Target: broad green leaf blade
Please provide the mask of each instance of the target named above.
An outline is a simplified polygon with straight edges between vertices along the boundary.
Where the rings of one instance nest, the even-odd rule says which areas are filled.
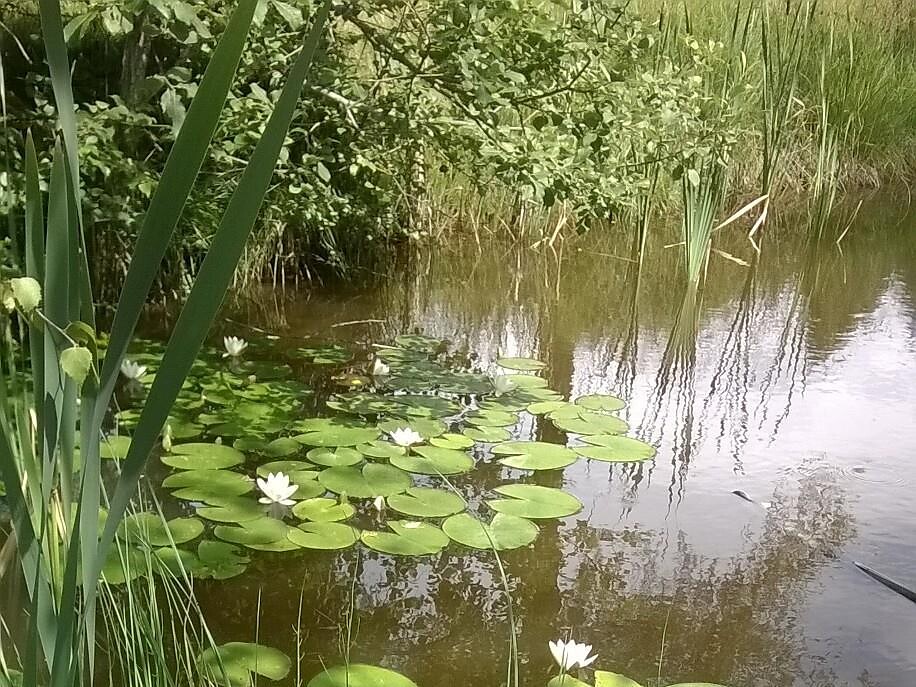
[[[122,466],[122,472],[111,501],[109,518],[98,546],[95,564],[98,569],[112,543],[117,525],[133,495],[149,454],[166,420],[179,391],[200,350],[214,316],[221,304],[262,202],[303,87],[330,9],[329,2],[325,2],[317,13],[303,49],[295,62],[271,116],[230,201],[170,340],[133,437],[130,451]]]

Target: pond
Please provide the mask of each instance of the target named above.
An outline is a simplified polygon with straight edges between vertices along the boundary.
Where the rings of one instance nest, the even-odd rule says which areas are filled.
[[[916,482],[916,248],[913,217],[874,202],[865,206],[843,242],[812,247],[789,229],[766,239],[759,261],[741,236],[722,240],[726,257],[713,255],[702,298],[681,305],[677,248],[654,247],[645,258],[638,283],[625,241],[593,237],[566,244],[562,253],[468,241],[411,258],[364,286],[261,293],[233,313],[223,329],[250,342],[239,363],[211,361],[243,380],[248,373],[280,379],[239,406],[212,388],[196,422],[247,452],[249,465],[276,459],[302,461],[283,466],[313,484],[298,497],[334,497],[311,508],[356,506],[340,517],[364,532],[363,542],[353,545],[345,525],[305,532],[335,550],[243,551],[250,562],[227,579],[197,581],[196,591],[218,642],[258,640],[300,658],[305,679],[342,660],[388,666],[426,687],[504,684],[511,622],[516,628],[521,686],[542,687],[555,672],[547,642],[565,636],[593,645],[600,668],[626,674],[644,684],[704,681],[743,686],[916,684],[916,607],[854,567],[856,560],[916,588],[916,530],[912,526],[912,491]],[[476,533],[441,524],[465,509],[488,520],[500,508],[509,517],[490,531],[502,550],[497,558]],[[400,418],[381,425],[388,432],[411,423],[427,447],[405,455],[378,442],[375,412]],[[426,507],[451,538],[419,537],[413,521]],[[150,474],[173,489],[203,487],[159,465]],[[200,501],[175,499],[164,489],[163,500],[173,515],[201,514]],[[403,496],[409,485],[438,488],[436,504]],[[307,408],[293,420],[274,421],[307,388]],[[369,430],[305,416],[348,417],[370,418]],[[164,461],[180,469],[189,458],[179,450],[181,435]],[[393,469],[413,481],[361,471],[362,464]],[[381,381],[370,373],[374,351],[390,369]],[[554,450],[509,444],[506,439],[555,444]],[[616,442],[622,431],[656,448]],[[515,512],[538,524],[532,532],[511,519]],[[488,377],[517,374],[503,390]],[[289,445],[263,443],[278,436],[297,436]],[[548,488],[515,493],[506,484]],[[390,394],[407,387],[410,401]]]

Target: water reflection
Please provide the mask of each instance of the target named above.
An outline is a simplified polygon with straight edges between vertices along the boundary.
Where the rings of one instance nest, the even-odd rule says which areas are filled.
[[[566,631],[595,645],[601,665],[642,679],[711,680],[738,685],[896,685],[916,683],[916,662],[909,651],[916,628],[910,607],[849,568],[854,555],[907,580],[916,551],[907,486],[916,476],[906,447],[916,445],[912,390],[916,380],[916,261],[911,218],[888,220],[877,207],[865,210],[842,244],[808,245],[790,232],[767,237],[759,259],[741,237],[721,237],[721,249],[748,259],[748,268],[726,261],[712,263],[703,291],[684,291],[678,276],[679,252],[653,243],[636,285],[633,263],[618,254],[626,236],[567,245],[564,258],[516,247],[468,246],[410,257],[410,265],[364,288],[318,290],[275,311],[244,311],[237,318],[304,336],[336,335],[364,343],[414,329],[447,339],[479,369],[489,369],[498,355],[533,355],[549,363],[550,386],[564,394],[617,393],[631,402],[623,414],[638,435],[660,446],[654,465],[577,464],[562,474],[538,474],[534,482],[569,489],[586,504],[581,515],[544,526],[534,547],[505,555],[522,663],[522,685],[543,685],[552,667],[545,643]],[[505,678],[509,636],[508,601],[492,556],[450,549],[435,559],[406,562],[375,554],[262,556],[246,578],[201,588],[222,639],[248,639],[261,590],[261,639],[295,652],[295,628],[300,626],[306,676],[343,656],[399,668],[423,685],[499,685]],[[565,441],[553,426],[527,417],[514,431],[525,438]],[[487,461],[474,475],[475,491],[501,483],[506,469]],[[729,493],[737,487],[774,504],[768,509],[745,503]],[[355,632],[347,644],[347,618],[352,616]]]

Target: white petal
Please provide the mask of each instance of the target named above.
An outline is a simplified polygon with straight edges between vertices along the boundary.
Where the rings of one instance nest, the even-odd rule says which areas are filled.
[[[586,667],[592,663],[598,658],[597,654],[585,659],[580,659],[578,663],[580,667]]]
[[[259,500],[259,503],[267,505],[273,503],[273,500],[269,498],[265,497],[261,497]]]

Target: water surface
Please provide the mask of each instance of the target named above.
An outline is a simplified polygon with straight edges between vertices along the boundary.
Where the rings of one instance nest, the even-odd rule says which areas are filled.
[[[534,546],[503,554],[517,627],[524,686],[542,686],[553,672],[546,641],[567,635],[594,645],[601,668],[625,673],[640,681],[713,681],[735,686],[896,686],[916,684],[916,606],[856,571],[851,561],[862,561],[916,588],[916,534],[911,494],[916,483],[916,247],[913,216],[866,205],[845,241],[812,247],[790,228],[765,238],[759,260],[742,237],[722,237],[721,248],[752,263],[747,267],[715,255],[697,305],[682,307],[677,248],[653,247],[638,278],[624,240],[591,238],[568,243],[556,254],[494,244],[465,243],[417,256],[364,286],[261,296],[234,318],[292,335],[370,344],[410,330],[446,339],[485,371],[499,355],[533,356],[547,362],[550,387],[572,398],[589,393],[615,393],[630,402],[622,414],[636,436],[659,446],[654,462],[624,465],[581,461],[563,471],[536,474],[534,482],[567,489],[586,504],[581,514],[544,525]],[[300,654],[305,679],[346,652],[347,618],[353,610],[349,660],[387,665],[427,687],[494,686],[505,682],[509,607],[493,555],[451,548],[435,558],[396,559],[373,552],[258,554],[245,577],[197,586],[219,641],[253,639],[252,619],[260,609],[260,641]],[[564,442],[565,436],[533,416],[514,429],[519,437]],[[486,485],[501,482],[498,466],[474,474]],[[730,493],[739,489],[768,506],[751,504]]]

